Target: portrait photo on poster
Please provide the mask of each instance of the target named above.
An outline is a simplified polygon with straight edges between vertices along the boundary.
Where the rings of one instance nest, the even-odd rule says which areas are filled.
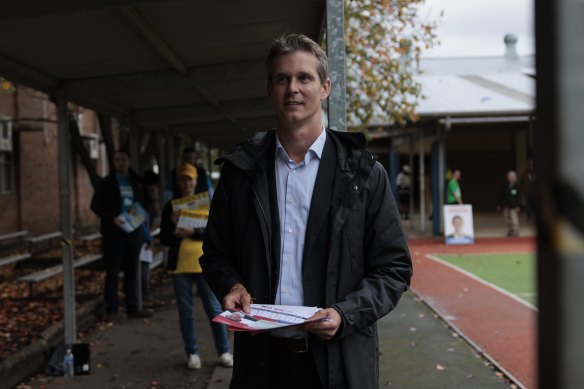
[[[445,244],[470,244],[474,243],[474,233],[472,209],[472,205],[444,205],[444,228]]]

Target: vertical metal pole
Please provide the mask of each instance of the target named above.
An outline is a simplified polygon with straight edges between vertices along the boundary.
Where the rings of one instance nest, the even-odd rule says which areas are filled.
[[[160,199],[160,209],[163,209],[165,202],[165,192],[167,185],[168,179],[168,175],[170,170],[168,166],[168,160],[166,151],[166,147],[167,138],[165,132],[161,131],[157,132],[158,148],[157,159],[159,171]]]
[[[435,237],[441,235],[441,209],[442,209],[440,196],[440,192],[442,192],[443,183],[440,176],[440,150],[443,146],[441,140],[436,140],[432,145],[432,233]]]
[[[338,131],[346,131],[346,103],[345,58],[344,33],[344,0],[326,0],[326,31],[327,51],[329,70],[329,77],[331,81],[331,90],[328,99],[328,127],[334,128]]]
[[[446,171],[446,154],[445,143],[443,140],[439,140],[440,143],[438,160],[439,164],[438,171],[438,182],[439,198],[439,202],[436,209],[436,214],[438,214],[440,221],[444,220],[443,215],[443,207],[445,203],[445,193]],[[443,233],[443,223],[441,222],[440,225],[440,233]]]
[[[584,155],[581,150],[584,142],[582,101],[584,97],[584,85],[582,81],[582,70],[584,66],[584,52],[581,43],[584,38],[583,9],[581,1],[561,0],[553,2],[538,0],[536,4],[537,82],[536,146],[537,192],[538,254],[539,358],[540,388],[584,388],[584,370],[581,363],[584,346],[584,309],[580,299],[584,292],[582,278],[584,270]]]
[[[409,165],[411,169],[411,178],[412,178],[410,187],[409,192],[409,198],[410,196],[409,207],[410,229],[414,231],[414,222],[413,218],[414,210],[414,187],[415,182],[414,178],[415,176],[414,161],[414,142],[413,135],[409,135]]]
[[[62,253],[63,273],[64,319],[64,334],[65,344],[70,345],[76,343],[76,323],[75,300],[75,284],[73,262],[74,255],[73,250],[71,197],[71,173],[72,167],[70,134],[67,101],[64,94],[59,93],[57,97],[58,125],[58,143],[59,151],[58,156],[59,170],[60,227],[62,234]]]
[[[138,174],[140,174],[140,164],[139,141],[140,136],[138,128],[136,124],[132,123],[129,128],[130,129],[129,136],[129,146],[130,160],[131,168]]]
[[[419,155],[419,178],[420,182],[419,186],[420,200],[420,234],[423,235],[425,234],[425,221],[426,217],[425,212],[425,182],[424,149],[424,129],[423,126],[420,130],[420,136],[419,140],[420,144]]]
[[[399,206],[399,195],[396,181],[398,173],[400,169],[399,164],[399,156],[397,152],[392,150],[388,153],[389,165],[389,177],[393,195],[397,205]]]
[[[130,159],[131,168],[136,174],[141,175],[140,168],[139,137],[139,133],[138,126],[134,123],[130,123],[129,143],[129,147]],[[140,312],[142,309],[142,273],[141,268],[142,264],[140,260],[138,259],[136,275],[136,285],[137,289],[136,293],[137,297],[138,309]],[[124,277],[127,277],[127,274],[124,274]]]

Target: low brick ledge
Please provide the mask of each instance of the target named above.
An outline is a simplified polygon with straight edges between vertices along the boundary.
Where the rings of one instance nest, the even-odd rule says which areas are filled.
[[[0,363],[0,382],[8,388],[13,388],[36,372],[42,367],[47,364],[50,357],[49,353],[51,348],[55,347],[64,341],[64,325],[62,320],[41,332],[39,339],[33,343],[23,348]],[[77,332],[82,332],[87,330],[94,326],[103,315],[104,303],[101,296],[84,304],[78,311],[76,315]]]

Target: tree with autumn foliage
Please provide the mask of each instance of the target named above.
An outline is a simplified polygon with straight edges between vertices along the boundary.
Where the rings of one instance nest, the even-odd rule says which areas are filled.
[[[437,21],[423,21],[418,14],[418,7],[425,0],[345,0],[345,36],[347,95],[347,110],[349,126],[358,129],[363,129],[373,123],[394,123],[399,125],[418,120],[415,111],[422,94],[421,85],[414,78],[422,51],[431,47],[438,43],[435,32]]]

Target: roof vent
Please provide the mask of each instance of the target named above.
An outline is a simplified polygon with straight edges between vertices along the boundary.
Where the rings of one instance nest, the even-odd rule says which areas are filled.
[[[519,56],[516,49],[516,45],[518,40],[518,37],[514,34],[509,33],[505,35],[504,40],[505,46],[506,44],[506,49],[504,57],[508,59],[515,60],[519,58]]]

